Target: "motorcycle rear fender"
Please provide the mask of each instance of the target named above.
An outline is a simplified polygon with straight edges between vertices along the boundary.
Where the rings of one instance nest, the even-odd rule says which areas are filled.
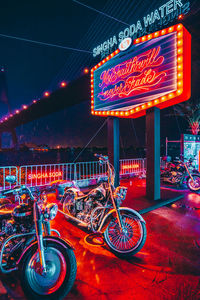
[[[111,219],[116,213],[115,209],[113,209],[107,213],[104,217],[98,230],[98,231],[103,232],[104,232],[109,223]],[[136,211],[130,208],[124,207],[120,207],[119,210],[120,212],[124,212],[131,213],[136,216],[139,220],[145,224],[146,224],[146,223],[142,216]]]
[[[43,238],[44,241],[53,242],[57,244],[61,245],[66,249],[70,249],[74,250],[74,248],[71,243],[67,240],[63,238],[51,236],[48,236]],[[17,260],[17,265],[21,264],[20,263],[23,259],[23,258],[28,251],[37,245],[37,241],[33,241],[35,242],[31,242],[31,243],[22,253],[18,261]]]

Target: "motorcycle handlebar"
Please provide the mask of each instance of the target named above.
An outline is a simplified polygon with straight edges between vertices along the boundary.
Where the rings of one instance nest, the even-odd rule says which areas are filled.
[[[94,154],[94,156],[105,161],[108,161],[108,156],[104,156],[100,154]]]
[[[3,194],[6,194],[4,195],[15,192],[19,192],[21,189],[21,187],[19,186],[17,186],[13,188],[3,192]]]
[[[23,185],[21,186],[16,186],[13,188],[3,192],[3,195],[12,194],[10,193],[19,192],[25,190],[29,193],[28,194],[33,201],[34,197],[31,191],[27,186]]]

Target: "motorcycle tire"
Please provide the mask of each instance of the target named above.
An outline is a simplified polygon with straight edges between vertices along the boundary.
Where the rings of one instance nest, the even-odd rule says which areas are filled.
[[[194,184],[191,178],[189,176],[187,180],[187,185],[190,190],[194,192],[200,191],[200,175],[196,174],[192,174],[192,178],[193,176]]]
[[[47,241],[49,242],[44,242],[45,253],[45,257],[47,264],[47,275],[45,276],[40,274],[40,272],[35,270],[40,264],[39,261],[39,255],[37,245],[33,247],[26,253],[20,268],[21,272],[21,285],[24,292],[28,299],[38,300],[47,299],[57,299],[55,300],[62,299],[68,294],[72,287],[74,283],[76,276],[76,272],[77,268],[76,259],[74,253],[72,249],[67,249],[63,246],[59,244],[53,242]]]
[[[113,253],[117,256],[122,258],[126,258],[130,257],[134,255],[141,250],[145,243],[147,234],[146,227],[145,223],[140,220],[137,216],[131,213],[121,212],[121,215],[125,229],[124,233],[121,232],[119,226],[117,218],[112,218],[106,229],[104,233],[104,237],[107,244]]]

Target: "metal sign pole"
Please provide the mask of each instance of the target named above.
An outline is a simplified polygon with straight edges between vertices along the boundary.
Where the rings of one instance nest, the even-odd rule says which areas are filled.
[[[146,194],[148,199],[153,200],[160,200],[160,109],[156,107],[154,107],[146,111],[146,149],[147,147],[146,155],[147,161],[146,186]]]
[[[115,171],[115,186],[117,186],[119,185],[120,177],[119,179],[120,166],[119,161],[120,153],[119,134],[119,118],[109,117],[108,120],[108,153],[109,159],[111,163],[114,167]]]

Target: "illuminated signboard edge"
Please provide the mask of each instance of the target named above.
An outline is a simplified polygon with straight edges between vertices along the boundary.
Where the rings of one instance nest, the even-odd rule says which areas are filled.
[[[153,33],[134,40],[132,44],[138,44],[158,37],[163,36],[172,32],[177,32],[177,75],[181,78],[177,78],[177,83],[180,85],[175,92],[169,94],[157,99],[150,101],[145,104],[139,105],[135,108],[128,111],[94,111],[94,79],[93,75],[94,71],[116,55],[121,51],[118,49],[98,63],[98,64],[91,69],[91,112],[93,115],[106,116],[113,116],[125,118],[136,118],[141,116],[145,114],[146,110],[154,106],[158,107],[162,109],[170,106],[187,100],[190,98],[191,90],[191,36],[184,26],[181,23]]]

